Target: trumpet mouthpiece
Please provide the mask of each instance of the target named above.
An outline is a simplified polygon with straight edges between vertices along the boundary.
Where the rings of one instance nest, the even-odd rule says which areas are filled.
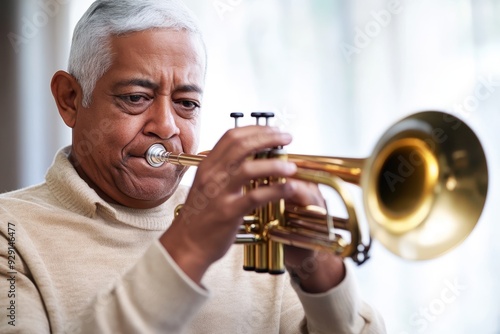
[[[153,144],[148,150],[145,157],[149,165],[156,168],[162,166],[168,159],[170,152],[167,152],[164,146],[160,144]]]

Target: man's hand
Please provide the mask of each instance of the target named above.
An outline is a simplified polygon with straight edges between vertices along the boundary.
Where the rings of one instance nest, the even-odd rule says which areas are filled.
[[[248,160],[248,157],[257,152],[270,147],[283,146],[291,143],[291,136],[271,127],[249,126],[229,130],[199,166],[189,194],[179,216],[175,218],[171,226],[160,239],[161,243],[183,271],[192,279],[199,284],[208,267],[223,256],[234,242],[237,233],[243,217],[255,208],[280,199],[294,196],[293,183],[278,184],[254,189],[243,195],[241,190],[252,180],[268,176],[285,177],[293,175],[296,171],[296,164],[276,159]]]
[[[326,251],[315,251],[289,246],[285,246],[285,264],[291,275],[298,279],[301,287],[305,292],[314,293],[319,293],[324,292],[338,285],[345,278],[345,268],[342,258]],[[314,205],[325,207],[325,202],[316,184],[290,179],[286,181],[291,185],[293,194],[286,202],[295,204],[299,206]]]

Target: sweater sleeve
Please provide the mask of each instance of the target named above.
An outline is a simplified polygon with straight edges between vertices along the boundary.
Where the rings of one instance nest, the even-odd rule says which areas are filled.
[[[5,221],[0,221],[0,286],[1,290],[0,305],[1,312],[0,333],[48,333],[51,331],[44,304],[42,297],[21,254],[17,251],[18,237],[22,234],[21,227],[16,224],[11,227],[9,222]],[[48,301],[53,300],[53,296],[47,295],[46,297]]]
[[[40,262],[38,254],[21,223],[6,208],[0,199],[0,307],[1,311],[0,333],[46,333],[61,332],[62,322],[60,315],[60,311],[51,281],[47,279],[49,275],[42,265],[36,280],[33,274],[31,268]],[[53,313],[52,319],[49,321],[49,307]]]
[[[65,332],[80,333],[154,333],[160,332],[175,333],[181,333],[209,297],[208,292],[191,281],[180,269],[158,241],[155,241],[137,264],[105,293],[98,295],[82,317],[68,327]]]
[[[292,285],[301,303],[305,313],[307,330],[308,333],[320,333],[345,334],[343,333],[379,334],[386,333],[385,325],[381,316],[360,298],[354,275],[351,268],[346,263],[346,276],[342,282],[334,288],[324,293],[316,294],[312,294],[304,292],[297,283],[291,280]]]

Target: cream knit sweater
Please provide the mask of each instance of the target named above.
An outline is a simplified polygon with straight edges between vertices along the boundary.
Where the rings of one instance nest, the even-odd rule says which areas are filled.
[[[242,246],[234,245],[225,257],[213,265],[205,275],[202,288],[194,283],[182,272],[157,240],[169,226],[175,205],[183,202],[188,190],[182,186],[164,205],[148,210],[136,210],[106,203],[80,178],[67,158],[69,147],[59,152],[47,174],[45,184],[1,195],[0,204],[0,333],[260,333],[385,333],[383,323],[377,313],[359,299],[351,270],[348,266],[346,278],[339,286],[326,293],[314,295],[305,293],[292,283],[288,275],[273,276],[242,271]]]

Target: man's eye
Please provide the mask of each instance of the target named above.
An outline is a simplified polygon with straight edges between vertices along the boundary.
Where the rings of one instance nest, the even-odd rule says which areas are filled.
[[[125,95],[121,98],[126,102],[134,104],[141,102],[142,102],[145,100],[149,100],[148,98],[142,95]]]
[[[117,104],[124,112],[132,114],[138,114],[144,112],[153,102],[154,98],[148,95],[144,94],[122,94],[118,95],[114,95],[117,100]]]
[[[187,109],[193,109],[198,108],[201,106],[197,103],[192,101],[186,100],[184,100],[180,102],[181,106]]]

